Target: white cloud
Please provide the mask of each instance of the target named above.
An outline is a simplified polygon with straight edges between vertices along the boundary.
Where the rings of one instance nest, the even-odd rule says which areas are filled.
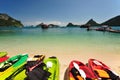
[[[67,24],[67,23],[59,21],[32,21],[34,22],[30,21],[32,22],[23,22],[23,24],[27,26],[32,25],[36,26],[37,25],[43,22],[43,23],[48,24],[52,24],[59,25],[63,26]]]
[[[26,26],[33,25],[35,26],[41,23],[41,21],[37,21],[33,22],[32,21],[28,22],[24,22],[22,23]]]
[[[50,24],[61,25],[63,23],[59,21],[48,21],[44,23],[46,24]]]
[[[43,22],[43,23],[48,24],[53,24],[62,26],[66,26],[69,22],[65,22],[57,21],[32,21],[34,22],[30,21],[32,22],[24,22],[22,23],[26,26],[34,25],[35,26]],[[71,22],[74,24],[80,25],[80,22]]]

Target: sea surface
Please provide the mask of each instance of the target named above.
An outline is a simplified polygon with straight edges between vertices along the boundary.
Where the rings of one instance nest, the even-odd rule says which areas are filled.
[[[36,28],[24,28],[16,30],[8,31],[9,30],[1,31],[0,32],[0,51],[14,52],[32,52],[36,51],[45,52],[47,51],[48,52],[50,51],[58,54],[62,54],[61,52],[63,51],[67,53],[65,54],[76,53],[82,52],[85,53],[100,53],[102,54],[107,53],[120,54],[120,33],[103,32],[99,31],[92,30],[90,31],[85,30],[87,29],[81,28],[77,28],[70,27],[66,28],[50,28],[46,29]],[[120,31],[120,27],[112,27],[115,29],[119,29]]]

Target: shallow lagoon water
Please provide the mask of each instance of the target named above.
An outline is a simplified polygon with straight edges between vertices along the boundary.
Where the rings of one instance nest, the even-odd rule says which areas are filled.
[[[107,53],[120,54],[120,34],[118,33],[103,32],[99,31],[87,31],[86,29],[80,28],[74,28],[70,27],[72,28],[52,28],[44,29],[44,30],[40,28],[25,28],[13,31],[0,31],[0,45],[1,45],[0,49],[1,51],[14,52],[14,51],[21,52],[26,52],[33,51],[33,52],[36,50],[44,53],[44,52],[48,51],[54,52],[58,54],[63,54],[60,52],[65,51],[66,53],[67,54],[80,52],[87,53],[92,53],[96,52],[101,53]]]

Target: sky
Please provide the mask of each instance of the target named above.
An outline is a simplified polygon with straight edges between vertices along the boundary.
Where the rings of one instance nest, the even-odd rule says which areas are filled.
[[[69,22],[71,22],[75,24],[85,24],[88,20],[92,19],[91,18],[95,20],[96,22],[101,23],[113,17],[120,15],[120,0],[0,0],[0,13],[5,13],[16,19],[21,21],[24,25],[36,25],[41,23],[42,22],[46,23],[47,24],[51,23],[61,25],[65,25]]]

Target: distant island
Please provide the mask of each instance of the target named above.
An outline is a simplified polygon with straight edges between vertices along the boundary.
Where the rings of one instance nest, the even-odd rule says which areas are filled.
[[[92,19],[91,19],[84,25],[96,26],[98,26],[101,25]]]
[[[105,25],[114,26],[120,26],[120,15],[115,17],[114,17],[102,23],[101,25]]]
[[[70,22],[70,23],[67,24],[66,27],[80,27],[80,25],[74,24]]]
[[[51,24],[46,24],[42,22],[43,23],[41,23],[35,26],[37,27],[41,27],[43,29],[52,28],[56,27],[54,28],[59,27],[59,25]]]
[[[85,23],[87,24],[80,25],[81,28],[85,28],[89,26],[100,26],[104,25],[113,26],[120,26],[120,15],[115,17],[114,17],[102,23],[97,23],[95,20],[91,19],[87,22]],[[70,26],[76,27],[80,26],[72,23],[69,23],[65,26],[68,27],[72,27]]]
[[[84,24],[82,25],[74,24],[71,22],[70,22],[65,26],[68,27],[78,27],[85,28],[89,26],[100,26],[104,25],[113,26],[120,26],[120,15],[115,17],[114,17],[102,23],[97,23],[95,20],[91,19]],[[15,27],[22,28],[24,25],[18,20],[13,18],[7,14],[1,13],[0,14],[0,28],[7,27]],[[38,23],[40,24],[36,25],[36,27],[40,27],[44,29],[56,27],[59,27],[59,25],[52,24]]]
[[[23,25],[20,21],[15,19],[11,17],[7,14],[0,13],[0,27],[15,27],[22,28],[23,26]]]

